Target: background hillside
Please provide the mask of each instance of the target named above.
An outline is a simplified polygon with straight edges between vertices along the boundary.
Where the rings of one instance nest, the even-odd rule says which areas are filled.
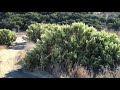
[[[119,28],[120,24],[120,13],[118,12],[0,12],[0,28],[5,28],[13,30],[15,29],[17,30],[21,30],[25,31],[30,24],[33,23],[37,23],[35,22],[42,23],[40,22],[45,23],[49,23],[66,24],[70,24],[74,22],[82,22],[89,25],[90,26],[92,26],[98,29],[98,30],[105,29],[113,30],[118,31],[120,30]]]

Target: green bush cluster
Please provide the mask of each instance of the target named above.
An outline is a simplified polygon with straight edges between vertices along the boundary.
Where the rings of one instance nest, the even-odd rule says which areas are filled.
[[[82,22],[90,26],[93,26],[98,29],[96,30],[101,30],[103,28],[107,27],[111,29],[118,30],[119,30],[120,22],[119,24],[120,18],[120,13],[118,12],[109,12],[112,14],[107,17],[109,18],[106,18],[106,12],[102,12],[103,15],[102,16],[100,15],[95,15],[94,12],[0,12],[0,28],[5,28],[13,30],[11,29],[15,28],[16,30],[20,30],[18,29],[25,31],[29,25],[37,22],[38,23],[49,23],[54,24],[52,23],[61,24],[59,25],[64,24],[71,24],[75,22]]]
[[[98,29],[99,29],[104,26],[105,26],[106,21],[107,21],[105,17],[102,17],[96,16],[92,13],[88,12],[0,12],[0,28],[4,28],[11,29],[16,28],[16,30],[20,30],[18,29],[25,31],[29,25],[37,22],[40,23],[49,23],[54,24],[52,23],[63,24],[72,24],[74,22],[83,22],[91,26],[93,26]]]
[[[94,28],[79,22],[77,23],[72,23],[72,25],[63,25],[47,24],[38,24],[37,26],[33,25],[33,26],[37,27],[40,25],[40,27],[44,26],[44,31],[39,37],[40,37],[39,41],[37,43],[37,47],[33,50],[29,52],[28,53],[25,59],[25,64],[26,68],[30,69],[39,68],[45,70],[54,68],[54,65],[58,64],[64,68],[66,69],[69,65],[69,64],[73,65],[76,63],[81,64],[89,69],[97,70],[100,69],[105,66],[109,66],[113,68],[114,67],[120,64],[120,41],[116,35],[115,34],[111,34],[104,31],[98,31]],[[43,29],[40,28],[39,31],[43,30]],[[47,29],[45,26],[48,26]]]
[[[32,24],[29,26],[28,27],[27,31],[26,29],[28,39],[34,42],[37,42],[37,39],[41,39],[41,36],[46,30],[50,29],[48,30],[54,30],[56,26],[56,29],[58,25],[54,24],[48,24],[38,23],[34,23],[36,24]]]
[[[12,31],[8,29],[0,29],[0,45],[11,45],[12,42],[16,40],[16,36],[15,32]]]

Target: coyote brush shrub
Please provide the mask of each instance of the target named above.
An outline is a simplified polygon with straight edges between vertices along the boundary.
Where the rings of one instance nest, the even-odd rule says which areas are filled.
[[[49,27],[45,28],[43,23],[42,25],[40,23],[40,28],[43,25],[44,29],[44,34],[43,32],[40,36],[39,35],[40,39],[37,43],[37,47],[33,50],[29,52],[28,53],[26,58],[25,59],[25,63],[26,68],[32,69],[36,68],[40,68],[41,69],[46,70],[54,68],[55,63],[56,64],[59,64],[63,69],[68,70],[69,66],[69,64],[73,65],[76,63],[81,64],[89,69],[98,70],[102,68],[100,67],[108,66],[112,67],[112,68],[119,64],[120,64],[120,41],[116,35],[115,34],[111,34],[104,31],[97,31],[95,28],[91,27],[88,26],[82,23],[74,23],[71,25],[64,25],[58,26],[60,25],[54,25],[57,28],[49,28],[54,24],[45,24]],[[38,24],[37,28],[39,26]]]
[[[10,45],[12,42],[16,40],[16,36],[15,32],[12,31],[8,29],[0,29],[0,45]]]
[[[31,24],[31,25],[27,27],[29,28],[25,31],[27,31],[27,35],[28,39],[34,42],[37,42],[37,39],[41,39],[41,35],[47,30],[49,29],[50,30],[54,30],[56,26],[57,29],[58,25],[54,24],[48,24],[38,23],[34,23],[36,24]]]

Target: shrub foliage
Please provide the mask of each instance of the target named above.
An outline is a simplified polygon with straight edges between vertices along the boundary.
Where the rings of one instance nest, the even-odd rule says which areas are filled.
[[[54,68],[54,65],[58,64],[65,69],[67,69],[69,65],[69,64],[73,65],[76,63],[81,64],[89,69],[97,70],[100,69],[105,66],[109,66],[113,68],[114,67],[120,64],[120,41],[116,35],[114,34],[108,33],[104,31],[98,31],[94,28],[79,22],[77,23],[72,23],[72,25],[64,25],[46,24],[37,24],[32,25],[29,27],[30,31],[28,32],[30,37],[36,37],[31,39],[33,40],[37,38],[39,39],[39,41],[37,43],[37,47],[33,50],[29,52],[28,53],[25,59],[25,64],[26,68],[30,69],[39,68],[43,70],[46,70]],[[36,33],[34,35],[34,32],[38,32]],[[34,26],[34,29],[31,28]],[[39,34],[38,37],[37,36],[37,34]]]
[[[0,45],[10,45],[12,42],[16,40],[16,36],[15,32],[12,31],[8,29],[0,29]]]

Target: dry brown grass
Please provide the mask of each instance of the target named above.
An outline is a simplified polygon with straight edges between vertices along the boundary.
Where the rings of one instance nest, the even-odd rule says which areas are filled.
[[[100,73],[96,75],[96,78],[120,78],[120,66],[119,66],[114,70],[110,70],[109,68],[105,68],[104,67],[103,72],[98,72]]]
[[[9,48],[5,45],[0,45],[0,50],[1,50]]]
[[[25,58],[28,51],[32,50],[35,46],[35,44],[31,42],[27,42],[27,43],[24,50],[19,51],[16,56],[16,60],[19,62],[16,64],[21,64],[19,65],[24,66],[24,58]]]
[[[20,65],[22,68],[24,65],[24,60],[22,59],[24,59],[26,55],[26,51],[24,49],[23,51],[19,51],[16,55],[16,62],[17,60],[16,65]]]
[[[73,76],[77,78],[90,78],[90,73],[89,75],[90,72],[88,70],[81,66],[76,66],[75,69],[72,70],[72,75],[70,76]]]
[[[103,68],[103,71],[98,73],[98,75],[97,73],[95,77],[94,74],[95,76],[95,72],[92,71],[94,70],[88,70],[84,67],[80,65],[76,65],[75,68],[71,68],[68,72],[63,72],[60,66],[59,65],[55,65],[55,67],[53,69],[52,73],[50,74],[52,74],[58,78],[120,78],[120,66],[119,66],[113,71],[108,68],[109,67]]]
[[[18,52],[17,51],[16,59],[19,60],[23,60],[21,59],[25,58],[26,54],[25,50],[23,50]]]
[[[68,71],[63,71],[63,70],[59,64],[55,64],[57,65],[54,65],[54,67],[51,72],[51,74],[52,74],[57,77],[60,78],[88,78],[93,77],[91,75],[93,74],[89,73],[91,72],[87,70],[87,69],[80,65],[81,66],[75,65],[74,69],[73,67],[72,69],[71,66],[69,66]]]
[[[28,51],[32,50],[35,46],[35,44],[31,42],[27,42],[27,43],[24,50],[22,50],[17,53],[18,59],[19,60],[23,59],[24,58],[25,58],[27,51]]]

